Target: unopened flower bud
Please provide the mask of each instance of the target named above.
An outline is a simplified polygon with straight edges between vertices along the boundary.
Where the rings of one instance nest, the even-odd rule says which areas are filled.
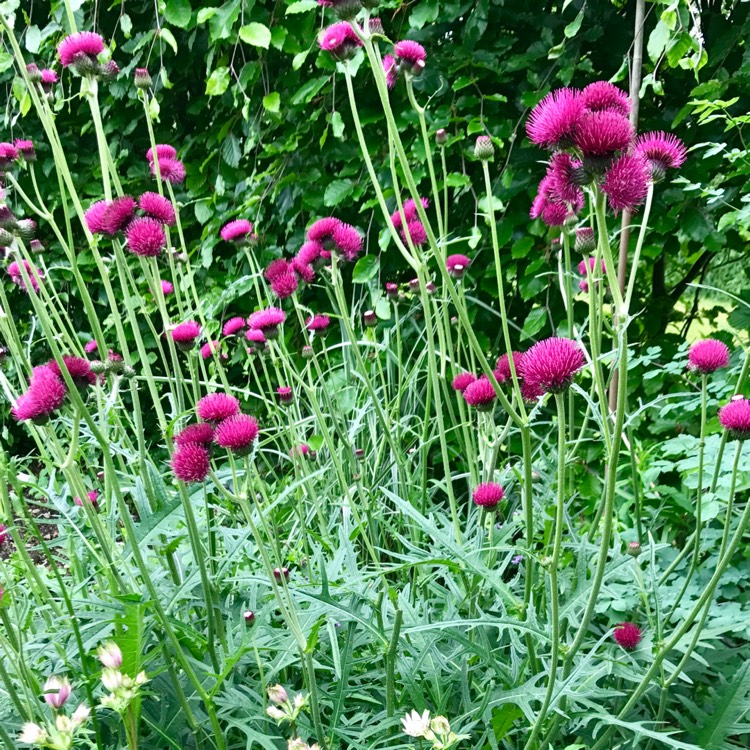
[[[314,356],[314,352],[313,347],[309,345],[305,345],[302,349],[302,355],[303,357],[308,359],[313,357]]]
[[[443,146],[447,144],[449,137],[447,131],[443,128],[441,128],[436,131],[435,138],[436,144],[439,146]]]
[[[0,227],[0,247],[5,248],[13,242],[13,235],[5,228]]]
[[[43,253],[45,249],[43,243],[36,239],[32,239],[30,243],[30,248],[31,252],[38,254]]]
[[[84,704],[80,704],[73,713],[71,718],[73,723],[76,727],[81,725],[87,721],[91,713],[91,708]]]
[[[107,371],[107,367],[105,363],[98,360],[95,360],[90,363],[91,372],[94,374],[102,374]]]
[[[254,624],[256,617],[253,611],[247,609],[243,614],[243,616],[246,626],[251,626]]]
[[[139,89],[149,89],[152,84],[152,79],[147,68],[136,68],[134,74],[134,80],[135,86]]]
[[[397,299],[399,295],[399,286],[395,283],[389,282],[385,284],[386,296],[391,299]]]
[[[100,67],[100,74],[104,80],[110,81],[116,79],[120,72],[120,69],[116,62],[112,60],[110,60]]]
[[[123,686],[123,674],[118,669],[110,668],[105,668],[102,672],[101,681],[105,688],[111,692],[115,692]]]
[[[445,736],[451,732],[451,728],[447,719],[442,716],[435,716],[430,723],[430,727],[435,734]]]
[[[136,675],[135,682],[136,686],[141,686],[149,682],[149,679],[145,671],[141,671]]]
[[[27,241],[31,240],[36,233],[37,225],[35,221],[31,219],[20,219],[16,225],[16,231],[18,235],[22,240]]]
[[[291,405],[294,401],[294,394],[292,388],[287,386],[282,386],[277,388],[277,394],[279,401],[282,405]]]
[[[270,686],[267,691],[269,700],[276,705],[281,705],[288,702],[288,695],[284,687],[277,683],[276,685]]]
[[[62,734],[70,734],[75,727],[74,723],[71,718],[65,715],[61,714],[55,717],[55,726],[58,732]]]
[[[435,293],[437,289],[436,285],[432,281],[428,281],[425,287],[427,293],[431,295]]]
[[[108,641],[101,645],[97,651],[97,656],[104,667],[111,669],[118,669],[122,666],[123,658],[122,653],[117,644],[112,641]]]
[[[494,156],[494,151],[495,151],[493,143],[489,136],[484,135],[482,136],[478,136],[475,143],[474,155],[482,161],[490,161]]]
[[[136,369],[129,365],[123,365],[121,373],[122,377],[126,379],[130,379],[136,376]]]
[[[355,455],[357,459],[361,459],[363,458],[365,454],[364,449],[360,448],[355,449]]]
[[[372,310],[366,310],[363,315],[363,320],[365,327],[373,327],[377,326],[377,318],[376,313]]]
[[[409,281],[409,286],[410,290],[414,293],[418,293],[420,288],[420,283],[418,278],[416,278]]]
[[[593,229],[590,227],[582,227],[576,230],[575,249],[577,252],[586,253],[592,252],[596,246],[596,242]]]
[[[275,567],[273,574],[276,579],[280,581],[282,577],[286,580],[290,579],[289,578],[290,572],[288,567],[284,567],[280,569]]]
[[[627,554],[634,557],[638,557],[642,550],[641,544],[637,541],[633,541],[628,544],[627,550]]]
[[[44,700],[50,707],[59,710],[64,706],[71,694],[71,688],[69,680],[65,677],[61,678],[54,676],[50,676],[47,680],[44,686]]]
[[[26,67],[28,78],[31,83],[38,83],[42,81],[42,75],[40,70],[35,63],[29,63]]]
[[[369,24],[368,28],[371,35],[383,35],[384,31],[381,19],[379,17],[369,18]],[[369,1],[368,0],[362,4],[368,7]]]
[[[271,718],[280,723],[285,720],[287,716],[282,710],[275,706],[268,706],[266,709],[266,714]]]

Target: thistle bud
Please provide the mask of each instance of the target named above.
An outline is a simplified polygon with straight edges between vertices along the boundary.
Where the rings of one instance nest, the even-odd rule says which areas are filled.
[[[446,130],[443,128],[441,128],[436,131],[435,138],[436,144],[439,146],[443,146],[447,144],[449,137]]]
[[[282,705],[288,702],[288,695],[284,687],[279,684],[268,687],[268,697],[271,702],[277,705]]]
[[[152,79],[147,68],[136,68],[134,74],[134,80],[135,86],[139,89],[145,90],[150,88],[152,84]]]
[[[314,356],[314,352],[313,347],[309,345],[305,345],[302,349],[302,356],[307,359],[309,359],[313,357]]]
[[[376,17],[369,19],[369,28],[370,35],[383,35],[384,33],[382,22],[380,18]],[[367,0],[362,4],[367,8],[370,4],[369,0]],[[376,5],[376,3],[372,6]]]
[[[592,252],[596,246],[596,242],[593,229],[590,227],[582,227],[576,230],[575,249],[577,252],[586,253]]]
[[[277,388],[277,394],[279,401],[282,405],[291,405],[294,401],[294,394],[292,388],[287,386],[282,386]]]
[[[478,136],[475,143],[474,155],[481,161],[489,161],[493,159],[495,150],[492,140],[489,136],[484,135],[482,136]]]
[[[26,66],[27,73],[29,80],[32,84],[40,83],[42,80],[42,73],[38,67],[35,63],[31,63]]]
[[[409,285],[410,291],[414,293],[418,293],[420,289],[420,283],[418,278],[416,278],[409,281]]]
[[[94,76],[99,75],[101,71],[101,67],[96,59],[95,59],[84,52],[80,52],[74,55],[70,68],[71,66],[79,76]]]
[[[245,622],[246,626],[250,627],[254,624],[256,617],[253,611],[247,609],[243,614],[243,618]]]
[[[120,69],[116,62],[112,60],[110,60],[100,67],[100,74],[103,79],[107,81],[111,81],[116,79],[120,72]]]
[[[399,286],[395,283],[390,282],[385,284],[386,296],[391,299],[397,299],[399,295]]]
[[[274,568],[273,574],[276,580],[279,581],[283,578],[288,581],[290,572],[288,567],[284,567],[280,569],[278,568]]]
[[[122,653],[117,644],[111,641],[108,641],[101,645],[97,651],[97,656],[104,667],[114,670],[119,669],[122,665],[123,658]]]
[[[129,365],[123,365],[121,372],[122,377],[125,379],[131,379],[136,376],[136,369]]]
[[[42,254],[45,250],[44,245],[40,241],[36,239],[32,239],[30,243],[30,251],[36,254]]]
[[[360,448],[355,449],[355,455],[357,459],[361,459],[363,458],[365,454],[364,449]]]
[[[336,0],[336,2],[332,3],[334,13],[339,18],[346,21],[354,19],[362,8],[362,3],[358,0]]]
[[[365,327],[373,327],[377,326],[377,318],[376,313],[372,310],[366,310],[363,315],[363,320]]]
[[[31,240],[36,232],[37,226],[36,222],[31,219],[20,219],[16,225],[16,232],[21,239],[25,241]]]
[[[4,228],[0,227],[0,247],[4,247],[4,248],[8,246],[12,243],[13,239],[13,235]]]
[[[638,557],[642,550],[641,544],[636,541],[629,543],[627,549],[627,554],[633,557]]]
[[[425,287],[427,294],[431,295],[435,293],[437,290],[437,288],[433,281],[428,281]]]
[[[103,374],[108,370],[107,366],[103,361],[95,360],[90,363],[90,368],[92,373],[96,375]]]

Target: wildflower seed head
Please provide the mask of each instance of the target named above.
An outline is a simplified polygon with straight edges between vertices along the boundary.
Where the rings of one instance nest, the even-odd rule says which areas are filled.
[[[152,163],[157,159],[160,161],[164,159],[176,159],[177,155],[176,149],[172,146],[168,144],[157,144],[156,146],[149,149],[146,154],[147,162]]]
[[[37,225],[35,221],[30,219],[19,219],[16,225],[16,233],[23,241],[31,241],[37,231]]]
[[[393,50],[395,58],[401,63],[412,70],[410,72],[414,75],[419,75],[425,67],[426,59],[426,51],[422,45],[412,40],[403,40],[395,44]]]
[[[17,147],[10,143],[6,142],[2,142],[0,145],[0,172],[5,172],[11,170],[15,165],[19,158],[19,151]]]
[[[334,245],[334,249],[342,255],[345,260],[349,261],[353,261],[362,250],[363,238],[353,226],[345,223],[339,223],[333,230],[332,237]]]
[[[106,81],[111,81],[116,79],[120,72],[120,67],[114,60],[110,60],[100,66],[99,73],[102,79]]]
[[[42,254],[45,250],[45,248],[41,241],[35,239],[31,239],[29,247],[30,251],[36,254]]]
[[[263,331],[256,329],[249,329],[245,334],[245,338],[250,343],[253,348],[262,349],[265,347],[267,341]]]
[[[425,228],[421,221],[417,220],[413,220],[408,223],[405,228],[400,231],[404,242],[408,242],[409,239],[413,245],[420,246],[427,242],[428,236]]]
[[[34,292],[39,292],[39,283],[44,277],[43,273],[34,267],[24,258],[20,264],[16,261],[12,262],[7,268],[7,272],[10,277],[12,282],[18,286],[24,291],[28,291],[21,268],[25,270]]]
[[[730,354],[729,348],[722,342],[718,340],[709,338],[694,343],[690,348],[688,356],[688,368],[701,374],[707,375],[728,366]]]

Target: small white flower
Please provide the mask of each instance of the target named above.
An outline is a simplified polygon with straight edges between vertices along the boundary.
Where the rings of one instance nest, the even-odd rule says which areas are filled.
[[[308,746],[300,737],[294,737],[288,740],[288,746],[287,750],[308,750]]]
[[[442,716],[435,716],[430,723],[430,727],[434,733],[445,737],[449,735],[451,731],[450,725],[447,719]]]
[[[302,709],[307,704],[307,699],[305,695],[301,693],[297,693],[294,697],[293,702],[294,708],[298,711]]]
[[[413,737],[423,737],[430,727],[430,715],[428,710],[425,710],[421,716],[414,709],[402,719],[404,733]]]
[[[71,718],[60,713],[55,719],[56,730],[62,734],[70,734],[74,730],[75,726]]]
[[[90,716],[91,712],[90,707],[84,704],[80,704],[74,712],[72,716],[72,720],[75,726],[80,726],[87,721]]]
[[[288,716],[281,710],[275,706],[267,706],[266,711],[267,715],[276,721],[281,722],[285,720]]]
[[[123,676],[121,672],[113,668],[105,668],[102,672],[101,680],[105,688],[113,693],[120,689],[123,685]]]
[[[103,666],[112,669],[118,669],[122,666],[123,658],[121,651],[117,644],[111,641],[108,641],[100,646],[97,651],[97,654]]]
[[[268,696],[270,701],[277,705],[285,704],[288,700],[288,696],[287,692],[283,686],[279,684],[277,684],[268,688]]]
[[[40,744],[47,738],[47,734],[43,727],[31,722],[27,722],[22,727],[21,733],[18,738],[19,742],[27,744]]]

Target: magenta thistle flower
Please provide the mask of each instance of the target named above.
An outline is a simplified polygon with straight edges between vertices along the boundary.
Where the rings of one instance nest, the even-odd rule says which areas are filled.
[[[344,21],[340,21],[331,25],[321,32],[318,42],[321,49],[328,52],[337,60],[345,60],[352,56],[358,47],[362,46],[362,43],[349,23]]]
[[[296,274],[306,283],[311,283],[315,277],[315,271],[314,266],[303,263],[296,255],[291,262],[291,266]]]
[[[673,134],[659,131],[642,134],[635,139],[634,153],[644,158],[648,163],[651,169],[653,178],[656,181],[663,178],[668,168],[680,168],[687,158],[687,150],[682,141]]]
[[[299,287],[299,283],[297,275],[292,271],[287,271],[276,276],[270,284],[273,294],[279,299],[285,299],[293,295]]]
[[[601,185],[602,191],[606,194],[610,207],[617,212],[624,209],[632,209],[644,201],[648,192],[650,175],[647,163],[641,156],[627,154],[618,158],[606,172]]]
[[[249,329],[245,335],[246,340],[254,347],[263,348],[267,342],[266,337],[262,330],[253,329]]]
[[[473,383],[477,381],[477,376],[469,372],[464,372],[456,375],[453,379],[451,385],[456,392],[462,393]]]
[[[550,192],[563,202],[575,204],[582,204],[584,199],[583,192],[577,180],[581,167],[581,163],[566,152],[557,152],[552,155],[548,174],[550,178],[549,183]]]
[[[59,44],[57,49],[59,58],[61,63],[64,68],[72,65],[80,60],[80,55],[86,56],[95,62],[97,57],[104,49],[104,43],[102,37],[94,32],[84,31],[72,34],[68,36]]]
[[[258,423],[253,417],[243,414],[237,414],[222,421],[216,429],[215,438],[216,444],[235,453],[245,455],[252,449],[252,445],[259,433]]]
[[[175,210],[170,200],[159,194],[154,192],[145,192],[140,196],[138,204],[141,210],[147,215],[166,225],[171,226],[175,224],[176,218]]]
[[[173,184],[178,184],[184,181],[186,174],[184,164],[180,161],[176,159],[171,159],[158,157],[157,160],[159,168],[159,172],[162,180],[165,180]],[[156,163],[152,161],[150,165],[150,170],[152,175],[156,176]]]
[[[416,202],[410,198],[403,202],[403,215],[398,210],[391,215],[391,219],[396,229],[401,229],[404,223],[408,224],[413,221],[417,220],[419,215]],[[422,197],[420,201],[425,211],[429,206],[429,199]]]
[[[34,367],[27,391],[19,397],[12,409],[12,414],[17,421],[33,420],[44,420],[63,404],[67,391],[66,386],[60,377],[47,365]]]
[[[256,312],[250,315],[248,319],[248,323],[251,328],[262,331],[267,338],[274,338],[278,332],[278,326],[282,324],[286,319],[286,315],[283,310],[274,307],[270,307]]]
[[[213,393],[207,395],[200,399],[196,406],[196,412],[200,420],[207,422],[220,422],[239,413],[239,401],[234,397],[225,393]]]
[[[86,498],[87,502],[90,503],[94,510],[98,510],[98,502],[99,492],[96,490],[92,490],[87,493]],[[76,496],[74,498],[74,502],[78,507],[83,507],[83,501],[80,497]]]
[[[244,219],[238,219],[225,224],[220,231],[221,238],[228,242],[243,242],[253,233],[253,227],[252,223]]]
[[[200,350],[201,357],[205,360],[211,357],[215,354],[220,351],[221,346],[221,342],[217,340],[212,340],[203,345]],[[222,359],[226,356],[222,354]]]
[[[166,236],[163,226],[158,220],[148,217],[137,217],[130,223],[125,232],[127,247],[133,253],[142,257],[158,257],[161,253],[166,244]]]
[[[174,285],[170,281],[166,280],[161,280],[160,283],[163,296],[167,296],[171,295],[174,291]]]
[[[527,122],[527,134],[530,140],[540,146],[551,149],[570,146],[577,129],[579,122],[585,110],[583,100],[579,91],[571,88],[563,88],[551,92],[540,101],[532,111]]]
[[[409,222],[404,229],[401,230],[401,235],[405,243],[407,242],[407,236],[415,246],[419,246],[427,242],[428,236],[425,228],[421,221],[417,220]]]
[[[344,223],[340,223],[333,229],[332,236],[333,242],[336,250],[342,254],[347,261],[353,261],[362,249],[363,239],[357,230],[351,225]]]
[[[308,318],[305,325],[308,331],[312,332],[317,335],[321,336],[325,335],[330,324],[330,320],[329,316],[323,315],[316,315]]]
[[[480,411],[490,411],[494,406],[496,395],[494,388],[487,378],[482,377],[467,386],[463,392],[463,396],[466,403]]]
[[[224,325],[222,329],[222,334],[228,337],[236,334],[243,330],[246,326],[246,320],[242,317],[237,316],[229,319]]]
[[[302,457],[310,455],[312,453],[309,445],[305,443],[302,443],[296,446],[289,450],[289,456],[293,457],[297,456]]]
[[[398,75],[398,71],[395,57],[387,53],[383,58],[382,63],[387,85],[389,89],[394,88],[396,84]]]
[[[40,281],[45,277],[42,272],[31,265],[27,260],[23,259],[22,263],[31,284],[33,291],[38,293]],[[28,292],[21,268],[18,262],[14,261],[7,268],[7,272],[14,284],[18,286],[24,291]]]
[[[172,456],[171,467],[176,479],[186,483],[201,482],[205,480],[210,471],[210,457],[208,449],[204,446],[196,443],[186,443],[178,448]]]
[[[739,440],[745,440],[750,438],[750,400],[738,395],[733,397],[731,401],[720,409],[718,414],[720,423],[732,439]]]
[[[19,158],[19,150],[11,143],[4,142],[0,144],[0,171],[7,171],[12,168],[15,163]]]
[[[589,112],[606,111],[613,111],[624,117],[628,117],[631,110],[631,101],[627,94],[615,85],[607,81],[597,81],[587,86],[582,90],[581,95],[585,107]]]
[[[84,214],[84,219],[89,230],[93,234],[104,234],[104,217],[110,204],[105,200],[100,200],[91,205]]]
[[[308,241],[303,244],[295,257],[302,265],[313,265],[318,261],[325,249],[323,245],[317,241]]]
[[[287,386],[280,386],[276,388],[276,392],[280,402],[285,405],[291,404],[294,400],[294,396],[292,388]]]
[[[96,375],[92,372],[89,360],[84,358],[64,355],[62,359],[65,367],[76,386],[82,388],[96,384]],[[47,365],[52,372],[62,379],[62,375],[61,368],[55,359],[49,361]]]
[[[425,66],[426,60],[426,51],[422,45],[412,40],[404,40],[394,44],[394,55],[397,60],[404,65],[409,67],[412,74],[417,75],[421,74]]]
[[[595,257],[590,257],[581,261],[580,261],[577,267],[578,273],[583,276],[587,276],[587,266],[593,274],[595,270],[596,261]],[[606,273],[606,265],[604,261],[605,260],[601,260],[600,266],[602,274]]]
[[[507,353],[499,357],[496,363],[493,373],[498,383],[512,382],[512,375],[510,365],[510,359]],[[520,370],[520,366],[525,353],[518,351],[512,352],[513,362],[517,377],[521,379]]]
[[[460,254],[452,254],[446,258],[446,267],[449,273],[452,277],[457,279],[462,278],[471,263],[471,259],[464,255]]]
[[[314,222],[307,231],[306,236],[308,241],[319,244],[324,249],[332,250],[335,246],[334,233],[337,228],[342,222],[338,219],[334,217],[325,217]]]
[[[84,347],[84,351],[87,353],[91,353],[96,351],[98,347],[98,343],[94,340],[90,340],[92,341],[87,342]]]
[[[41,82],[42,88],[45,93],[50,93],[54,85],[57,84],[59,80],[58,75],[53,69],[43,69],[41,72]]]
[[[634,132],[632,124],[622,115],[610,110],[587,112],[580,119],[573,138],[574,143],[585,157],[610,157],[617,152],[626,150],[632,144]]]
[[[264,272],[264,276],[267,281],[271,282],[280,275],[290,272],[290,264],[284,258],[277,258],[269,263]]]
[[[575,248],[576,251],[583,253],[592,251],[596,246],[596,240],[594,234],[594,230],[590,227],[581,227],[576,229]]]
[[[16,139],[14,142],[15,149],[16,147],[20,153],[27,162],[36,160],[36,154],[33,141],[21,139]]]
[[[480,484],[474,489],[472,496],[473,502],[477,505],[482,507],[488,511],[494,511],[505,495],[504,490],[499,484],[492,482]]]
[[[164,159],[176,159],[177,155],[176,149],[170,145],[166,144],[157,144],[156,146],[149,149],[146,154],[146,157],[149,163],[153,163],[156,157],[160,162]]]
[[[399,292],[399,284],[391,282],[387,282],[385,285],[386,294],[388,298],[394,299],[398,298]]]
[[[639,626],[631,622],[624,622],[617,626],[613,632],[613,636],[618,645],[628,651],[634,651],[642,639],[642,631]]]
[[[573,339],[552,337],[534,344],[524,355],[519,364],[518,370],[531,390],[538,389],[544,392],[559,393],[567,389],[572,382],[575,375],[585,365],[585,359],[581,348]]]
[[[123,196],[115,199],[107,205],[101,221],[102,233],[112,236],[125,229],[133,217],[137,203],[131,196]]]
[[[730,354],[729,348],[722,342],[718,340],[709,338],[694,343],[690,348],[688,358],[688,368],[705,375],[710,374],[720,369],[728,366]]]
[[[201,327],[196,321],[184,321],[173,328],[170,332],[173,341],[181,350],[186,351],[193,347],[197,338],[201,335]]]
[[[214,427],[207,422],[197,422],[189,425],[173,436],[173,440],[176,445],[181,446],[190,443],[195,443],[203,445],[209,445],[213,443],[214,439]]]

